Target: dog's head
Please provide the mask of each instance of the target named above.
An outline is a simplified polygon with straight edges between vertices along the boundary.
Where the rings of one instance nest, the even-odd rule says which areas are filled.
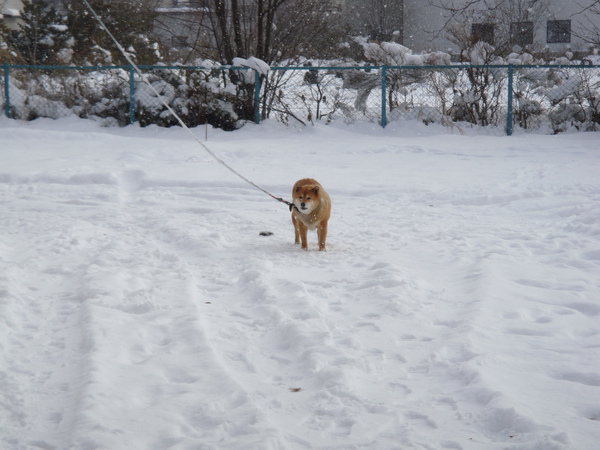
[[[305,214],[309,214],[319,205],[321,192],[320,186],[316,185],[296,185],[293,192],[293,202],[299,212]]]

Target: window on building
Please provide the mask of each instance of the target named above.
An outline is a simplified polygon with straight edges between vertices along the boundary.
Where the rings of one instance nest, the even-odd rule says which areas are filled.
[[[186,7],[199,8],[205,6],[206,2],[206,0],[173,0],[173,6],[176,7]]]
[[[522,47],[533,44],[534,31],[533,22],[529,21],[522,22],[515,22],[511,23],[511,27],[510,31],[511,37],[511,41],[512,45],[518,45]]]
[[[494,44],[494,25],[485,23],[472,23],[472,38],[475,42],[482,41],[490,44]]]
[[[567,43],[571,42],[571,20],[556,20],[552,21],[547,21],[547,43]]]
[[[171,43],[172,46],[177,48],[178,47],[185,47],[189,46],[188,40],[187,36],[183,35],[174,35],[176,36],[172,36]]]

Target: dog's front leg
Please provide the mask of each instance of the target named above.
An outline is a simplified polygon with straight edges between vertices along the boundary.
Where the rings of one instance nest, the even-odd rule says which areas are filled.
[[[299,226],[300,235],[301,241],[301,248],[306,251],[308,250],[307,241],[307,236],[308,228],[302,221],[298,220],[297,222]]]
[[[320,225],[317,229],[317,233],[319,248],[320,251],[327,251],[326,248],[327,226],[327,222],[325,222]]]
[[[297,244],[301,243],[300,242],[300,239],[299,222],[295,217],[293,213],[292,216],[292,221],[294,228],[295,235],[295,239],[294,243]]]

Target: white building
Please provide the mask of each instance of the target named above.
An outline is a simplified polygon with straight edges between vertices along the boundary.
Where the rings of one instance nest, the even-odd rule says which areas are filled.
[[[591,47],[598,48],[600,27],[600,8],[595,0],[514,0],[501,2],[497,0],[483,1],[453,15],[449,10],[439,6],[451,3],[459,9],[471,2],[464,0],[404,0],[404,22],[402,43],[417,53],[425,51],[438,50],[454,53],[459,51],[459,46],[450,39],[450,29],[462,30],[463,38],[469,36],[474,40],[484,40],[497,47],[501,46],[510,49],[516,46],[534,51],[545,51],[555,54],[561,54],[568,51],[589,53]],[[490,5],[500,4],[504,6],[492,11]],[[596,3],[596,9],[588,9]]]

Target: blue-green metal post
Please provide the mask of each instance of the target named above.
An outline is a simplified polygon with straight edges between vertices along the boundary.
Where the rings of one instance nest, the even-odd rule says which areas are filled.
[[[258,124],[260,123],[260,97],[261,81],[259,72],[255,70],[255,78],[254,101],[254,107],[255,123]]]
[[[135,123],[135,71],[133,66],[129,66],[129,76],[130,90],[129,97],[130,103],[129,108],[130,120],[130,124]]]
[[[384,65],[381,70],[382,70],[381,75],[381,101],[382,105],[381,116],[381,125],[384,129],[387,123],[386,110],[386,80],[387,76],[386,72],[386,68]]]
[[[513,65],[508,65],[508,85],[507,108],[507,121],[506,132],[508,136],[512,136],[513,110]]]
[[[4,66],[4,102],[4,111],[7,118],[11,118],[10,109],[9,85],[9,67],[8,63],[5,63]]]

